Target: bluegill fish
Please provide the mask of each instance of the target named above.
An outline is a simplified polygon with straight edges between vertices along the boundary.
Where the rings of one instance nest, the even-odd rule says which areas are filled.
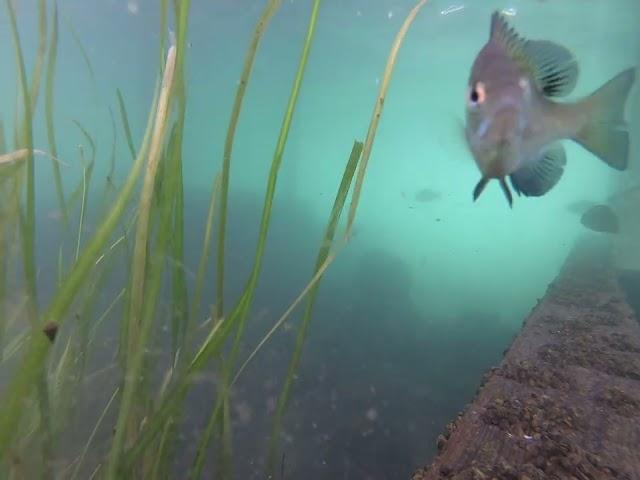
[[[495,12],[491,19],[490,38],[476,57],[470,75],[466,100],[466,140],[482,176],[472,193],[475,202],[491,179],[498,179],[510,206],[514,200],[505,178],[510,177],[511,185],[518,195],[541,196],[550,191],[560,180],[566,164],[565,150],[559,141],[569,138],[581,145],[614,169],[626,170],[629,159],[629,133],[624,117],[625,103],[635,79],[635,68],[630,68],[617,75],[592,94],[574,103],[559,103],[551,99],[568,95],[577,84],[579,66],[572,53],[563,46],[544,40],[527,40],[516,33],[499,13]]]
[[[618,217],[610,205],[600,204],[590,208],[582,214],[581,219],[582,225],[593,231],[604,233],[616,234],[620,232],[619,220]]]

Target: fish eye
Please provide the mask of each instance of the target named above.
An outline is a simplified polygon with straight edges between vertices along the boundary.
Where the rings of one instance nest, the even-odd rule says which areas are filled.
[[[485,86],[483,82],[477,82],[472,88],[471,86],[468,96],[468,101],[471,106],[476,106],[484,103],[486,96]]]

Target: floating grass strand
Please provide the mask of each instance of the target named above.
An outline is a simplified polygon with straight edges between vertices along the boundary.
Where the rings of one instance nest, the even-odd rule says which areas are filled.
[[[0,165],[8,164],[18,162],[23,160],[27,160],[31,156],[39,155],[42,156],[46,156],[50,158],[55,162],[61,165],[69,167],[69,165],[52,154],[42,150],[34,149],[30,150],[27,148],[22,148],[12,152],[0,154]]]
[[[148,152],[150,135],[156,110],[157,91],[156,91],[141,149],[130,172],[126,182],[108,214],[100,225],[52,300],[51,304],[43,315],[44,321],[53,321],[60,324],[65,320],[65,316],[77,293],[81,288],[110,236],[117,226],[133,192]],[[51,347],[49,339],[39,331],[35,331],[29,337],[22,361],[1,397],[0,408],[0,451],[5,451],[16,434],[18,424],[22,418],[26,399],[39,376],[43,371],[47,355]]]
[[[358,168],[357,176],[348,216],[348,221],[345,236],[348,238],[351,234],[356,212],[360,197],[364,179],[375,137],[385,101],[388,88],[392,75],[400,48],[407,32],[421,8],[426,4],[428,0],[420,0],[409,13],[397,34],[392,45],[378,93],[366,138],[364,144],[362,155]]]
[[[229,183],[231,159],[235,134],[245,93],[253,67],[258,48],[264,32],[270,20],[281,4],[281,0],[269,0],[259,19],[254,31],[251,43],[247,51],[243,68],[237,89],[225,141],[223,159],[218,235],[217,254],[216,299],[216,318],[222,319],[224,311],[224,287],[225,253],[226,224],[227,220]]]
[[[132,157],[135,161],[136,153],[130,129],[127,112],[124,100],[121,91],[118,89],[116,89],[117,96],[119,108],[126,140]]]
[[[174,45],[168,50],[167,58],[149,152],[148,162],[138,209],[138,214],[131,279],[131,295],[129,311],[127,345],[127,373],[125,380],[122,400],[115,433],[107,466],[106,478],[110,480],[117,477],[121,454],[123,450],[127,426],[130,421],[129,414],[134,396],[142,363],[142,356],[135,355],[140,346],[140,340],[142,331],[144,284],[147,256],[147,248],[149,220],[155,177],[158,168],[171,100],[171,96],[176,59],[176,49]]]

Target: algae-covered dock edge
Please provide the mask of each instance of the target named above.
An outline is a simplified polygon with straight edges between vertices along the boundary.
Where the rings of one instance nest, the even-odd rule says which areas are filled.
[[[235,131],[261,38],[280,6],[280,0],[267,0],[248,48],[229,123],[220,173],[212,179],[211,202],[207,218],[195,295],[190,304],[182,270],[165,264],[168,251],[178,261],[182,259],[183,199],[182,159],[183,135],[189,88],[183,73],[188,60],[187,40],[190,0],[160,0],[160,61],[155,95],[150,106],[144,135],[138,142],[132,137],[124,95],[117,87],[113,93],[132,163],[124,184],[116,186],[108,175],[103,196],[88,197],[96,151],[93,133],[79,121],[73,121],[91,148],[90,162],[84,162],[84,149],[79,150],[83,170],[82,181],[69,195],[65,191],[54,118],[56,105],[54,84],[58,51],[58,7],[53,3],[51,17],[45,0],[38,0],[39,29],[36,59],[30,79],[25,68],[17,17],[11,0],[4,0],[14,43],[19,91],[11,149],[2,141],[0,162],[12,164],[2,169],[2,194],[13,201],[4,203],[0,239],[8,249],[16,239],[22,260],[23,288],[27,295],[23,331],[17,338],[0,337],[0,358],[11,355],[17,363],[7,387],[0,395],[0,477],[5,478],[52,478],[73,473],[71,478],[171,478],[171,464],[183,402],[197,373],[218,363],[225,380],[212,401],[209,421],[201,436],[189,478],[201,478],[205,457],[216,455],[217,478],[233,478],[229,389],[247,363],[257,354],[264,341],[238,369],[238,347],[248,320],[269,231],[271,210],[279,171],[299,95],[304,95],[304,71],[311,56],[321,0],[311,2],[308,26],[266,184],[262,218],[253,267],[245,288],[231,309],[222,304],[226,271],[234,267],[224,264],[225,227]],[[343,173],[336,176],[337,193],[330,213],[310,282],[292,294],[292,304],[274,324],[273,333],[303,299],[308,302],[279,399],[269,457],[278,458],[278,435],[309,324],[315,295],[323,274],[349,240],[392,73],[406,32],[427,0],[419,0],[408,15],[393,42],[365,141],[355,140]],[[86,357],[91,354],[92,334],[116,302],[125,302],[117,357],[122,376],[86,442],[77,452],[58,452],[56,441],[73,410],[74,389],[81,387]],[[80,225],[73,255],[65,258],[62,247],[50,249],[58,252],[58,276],[54,294],[41,313],[37,308],[37,284],[34,245],[37,240],[35,168],[42,168],[32,155],[46,153],[52,160],[58,205],[66,227],[78,213]],[[173,365],[157,393],[144,380],[148,362],[143,353],[157,319],[156,305],[162,279],[169,279],[172,290]],[[129,281],[105,312],[93,312],[94,300],[113,264],[125,258]],[[195,337],[195,327],[206,319],[197,318],[204,275],[215,271],[217,299],[203,339]],[[45,61],[45,119],[49,153],[33,148],[33,121]],[[98,431],[108,414],[115,415],[114,433],[102,459],[88,458]],[[86,203],[101,205],[102,215],[92,235],[82,235]],[[69,27],[96,91],[93,66],[80,37]],[[338,224],[355,176],[345,235],[337,236]],[[215,266],[207,268],[208,252],[216,218],[218,222]],[[3,286],[14,265],[3,257],[1,276]],[[168,24],[176,31],[175,43],[166,47]],[[131,221],[125,218],[125,212],[133,208],[136,213]],[[4,304],[7,289],[1,288],[0,304]],[[114,121],[112,105],[105,105]],[[70,311],[79,302],[80,313]],[[112,152],[117,141],[114,127]],[[189,348],[198,339],[200,348]],[[65,162],[77,169],[77,162]],[[111,172],[116,160],[112,153]]]
[[[438,453],[433,463],[413,475],[412,480],[445,480],[507,479],[538,480],[550,478],[567,479],[632,480],[640,477],[640,459],[636,451],[640,441],[640,325],[626,299],[611,261],[611,245],[605,240],[590,238],[578,242],[567,259],[559,275],[525,321],[523,329],[508,350],[500,365],[488,372],[476,397],[438,439]]]

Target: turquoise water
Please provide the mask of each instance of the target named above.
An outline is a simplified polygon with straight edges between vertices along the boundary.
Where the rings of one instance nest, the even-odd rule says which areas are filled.
[[[283,443],[286,478],[404,478],[434,455],[436,437],[473,395],[485,370],[497,363],[537,298],[541,297],[577,238],[587,232],[567,206],[579,200],[601,202],[618,189],[639,182],[640,95],[635,87],[626,109],[632,135],[631,169],[620,174],[573,143],[565,142],[569,164],[559,185],[543,198],[517,198],[511,210],[495,181],[475,204],[470,195],[480,175],[463,140],[464,96],[471,62],[488,37],[490,13],[495,9],[508,10],[511,22],[523,36],[552,40],[571,48],[580,63],[580,77],[572,99],[590,93],[620,71],[640,63],[640,5],[636,0],[486,1],[428,1],[408,33],[399,55],[373,150],[352,239],[324,277],[285,424]],[[407,0],[328,0],[322,3],[315,37],[280,172],[264,265],[240,357],[242,362],[308,282],[331,207],[353,140],[365,137],[391,42],[414,3]],[[71,165],[63,170],[64,187],[70,192],[82,178],[79,144],[88,157],[91,148],[72,120],[80,122],[95,138],[97,153],[90,199],[102,193],[114,136],[110,108],[116,121],[116,185],[123,183],[131,163],[118,113],[116,87],[126,100],[134,142],[139,147],[152,97],[159,59],[160,3],[140,0],[68,1],[59,2],[60,38],[55,86],[55,116],[58,156]],[[183,152],[185,211],[185,272],[191,290],[200,253],[211,187],[220,166],[229,115],[248,43],[265,2],[242,0],[192,1],[186,65],[188,105]],[[229,306],[237,301],[252,266],[267,175],[306,30],[312,2],[286,0],[268,26],[256,60],[237,131],[232,164],[225,303]],[[263,465],[275,401],[289,361],[299,317],[298,311],[261,351],[233,389],[234,459],[236,478],[264,478]],[[64,256],[74,255],[78,211],[68,231],[61,228],[49,160],[36,158],[38,300],[44,307],[55,292],[59,243],[64,238]],[[61,465],[77,457],[120,379],[114,360],[121,310],[119,305],[101,327],[102,344],[88,361],[97,376],[72,426],[65,433]],[[214,367],[190,391],[173,464],[178,479],[189,465],[215,396],[216,375]],[[0,14],[0,54],[6,66],[0,73],[0,113],[7,132],[12,132],[16,95],[14,59],[6,9]],[[23,45],[30,66],[37,48],[36,1],[15,1]],[[628,228],[618,241],[618,263],[631,268],[637,263],[637,226],[628,203],[621,219]],[[159,379],[167,367],[169,322],[161,314],[150,353],[157,361]],[[116,399],[84,468],[88,477],[108,450],[109,428],[115,424]],[[122,262],[100,293],[98,303],[104,310],[127,284]],[[204,323],[215,298],[213,252],[198,323]],[[33,128],[36,148],[48,149],[41,98]],[[98,208],[89,201],[84,238],[90,238],[100,220]],[[69,28],[72,24],[91,61],[93,77]],[[167,311],[171,285],[158,310]]]

